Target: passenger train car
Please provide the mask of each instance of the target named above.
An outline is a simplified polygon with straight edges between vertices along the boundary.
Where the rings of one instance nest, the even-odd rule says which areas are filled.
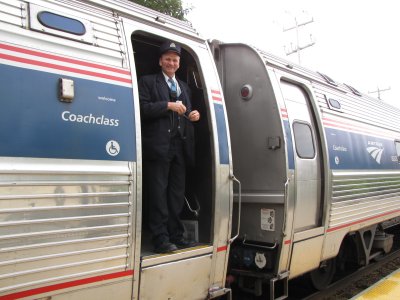
[[[268,283],[270,299],[287,298],[288,280],[308,273],[314,286],[321,289],[329,283],[337,266],[352,261],[363,264],[390,250],[393,239],[384,229],[398,223],[400,212],[400,139],[399,110],[360,93],[351,86],[337,83],[324,74],[312,72],[244,44],[226,44],[201,38],[189,24],[123,0],[0,0],[0,139],[0,299],[198,299],[231,298],[237,288],[255,295],[263,294],[263,284]],[[188,236],[197,241],[197,246],[164,255],[153,253],[145,218],[150,207],[143,201],[141,135],[137,83],[141,76],[158,72],[158,48],[166,39],[182,44],[181,66],[177,75],[191,87],[193,107],[201,112],[201,120],[195,124],[196,146],[196,165],[187,169],[186,208],[182,215]]]
[[[233,171],[243,186],[235,198],[236,209],[233,214],[234,227],[240,226],[239,237],[230,249],[229,273],[241,289],[260,296],[263,283],[270,284],[270,299],[287,297],[287,281],[307,272],[314,287],[321,289],[328,286],[336,270],[350,263],[367,264],[375,257],[390,250],[394,236],[385,233],[384,229],[397,224],[400,211],[400,110],[385,103],[361,93],[350,85],[338,83],[325,74],[311,71],[250,46],[212,41],[211,47],[220,77],[227,107],[232,147]]]
[[[197,299],[214,298],[230,291],[225,286],[230,228],[233,181],[227,118],[218,75],[207,43],[186,23],[126,1],[111,0],[89,1],[51,0],[0,0],[0,125],[0,299]],[[142,199],[141,137],[137,82],[141,76],[159,71],[159,47],[167,39],[182,45],[181,66],[178,76],[188,83],[193,93],[193,107],[201,112],[202,119],[196,125],[196,166],[188,170],[186,197],[193,214],[188,208],[183,214],[188,233],[199,245],[168,255],[156,255],[151,247],[145,220],[146,211],[150,209]]]

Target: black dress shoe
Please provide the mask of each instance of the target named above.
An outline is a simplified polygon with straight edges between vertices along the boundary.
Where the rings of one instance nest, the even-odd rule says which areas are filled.
[[[196,242],[189,240],[186,239],[182,237],[177,239],[172,240],[172,241],[177,247],[181,249],[181,248],[185,248],[194,247],[196,244]]]
[[[169,253],[178,250],[177,246],[175,244],[168,242],[164,242],[155,247],[154,251],[157,253]]]

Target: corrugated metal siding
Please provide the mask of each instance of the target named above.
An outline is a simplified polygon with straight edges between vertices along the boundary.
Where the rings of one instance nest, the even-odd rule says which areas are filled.
[[[159,26],[161,25],[173,30],[179,30],[179,32],[187,34],[193,37],[197,37],[197,31],[193,28],[191,23],[186,21],[182,21],[178,19],[161,13],[137,4],[131,1],[121,0],[84,0],[87,2],[95,3],[96,5],[100,5],[109,7],[113,9],[115,13],[130,18],[140,19],[141,22],[153,22]],[[161,20],[163,21],[156,21]]]
[[[112,10],[99,7],[95,7],[89,4],[85,3],[66,1],[56,1],[58,7],[61,10],[72,15],[82,18],[90,22],[92,26],[91,31],[93,35],[93,44],[100,48],[110,50],[115,54],[110,54],[108,55],[116,56],[120,56],[126,61],[126,50],[124,46],[124,42],[122,40],[122,31],[120,27],[120,19]],[[72,6],[73,12],[71,9]]]
[[[400,118],[400,111],[397,109],[381,101],[376,100],[363,97],[359,97],[348,94],[345,94],[335,89],[325,87],[320,85],[314,84],[314,90],[316,97],[316,101],[323,112],[359,122],[362,124],[366,124],[393,131],[400,132],[400,124],[398,121]],[[325,94],[328,98],[332,98],[339,101],[341,105],[341,111],[339,112],[329,109],[325,96]]]
[[[338,99],[342,106],[342,110],[346,117],[353,119],[358,120],[362,122],[372,124],[379,127],[393,130],[400,131],[400,114],[398,110],[388,105],[383,102],[378,100],[374,101],[365,98],[349,97],[343,97]]]
[[[123,39],[120,18],[111,11],[86,5],[86,7],[76,7],[76,4],[66,4],[59,3],[56,5],[45,2],[38,2],[39,7],[54,13],[71,17],[81,21],[87,21],[86,25],[88,34],[83,37],[76,36],[52,29],[46,28],[46,31],[36,28],[36,31],[44,35],[48,35],[50,40],[56,41],[60,38],[70,41],[70,47],[75,42],[78,48],[81,42],[89,43],[96,47],[91,50],[93,52],[100,52],[109,57],[118,61],[114,64],[120,67],[127,67],[127,55],[125,45]],[[27,20],[28,18],[27,4],[20,1],[10,1],[0,0],[0,24],[15,25],[21,29],[8,28],[7,31],[11,31],[15,35],[19,34],[23,35],[27,33],[24,30],[30,30]],[[30,9],[34,15],[31,17],[36,19],[36,12],[37,8],[32,4]],[[109,63],[109,60],[104,60],[105,63]],[[71,5],[73,5],[74,10],[71,9]],[[35,26],[31,25],[34,29]]]
[[[120,23],[115,19],[95,18],[97,17],[91,16],[90,20],[93,26],[94,42],[96,46],[114,51],[118,54],[126,61],[126,50],[124,46],[125,43],[123,42],[121,32]]]
[[[395,131],[400,132],[400,110],[384,102],[364,94],[361,96],[356,96],[346,85],[339,83],[337,87],[333,86],[326,82],[324,78],[318,73],[283,59],[262,51],[256,49],[264,60],[266,64],[282,70],[288,73],[294,74],[302,78],[308,79],[313,85],[316,96],[316,100],[322,110],[328,110],[332,113],[367,124]],[[329,109],[324,95],[326,95],[340,101],[342,108],[340,114]]]
[[[346,171],[333,171],[330,185],[332,193],[328,198],[331,204],[328,228],[338,228],[371,220],[375,222],[392,218],[393,214],[400,215],[400,172],[396,171],[353,170],[352,172]],[[336,86],[329,84],[320,74],[265,52],[258,50],[261,56],[265,60],[265,64],[288,73],[310,81],[312,85],[316,103],[321,111],[323,118],[333,115],[339,118],[343,118],[344,122],[350,121],[351,126],[370,129],[376,132],[386,133],[386,135],[400,138],[400,110],[379,100],[364,94],[360,96],[355,95],[349,87],[340,83]],[[330,109],[327,102],[326,97],[338,100],[341,105],[340,111]]]
[[[331,206],[329,228],[337,227],[345,224],[356,223],[362,220],[379,216],[385,216],[392,212],[396,212],[400,215],[400,174],[395,172],[333,172],[332,179],[332,202]]]
[[[17,26],[20,27],[25,27],[27,22],[27,11],[26,13],[27,4],[21,1],[0,0],[0,23],[4,23]]]
[[[68,280],[105,273],[123,271],[129,267],[128,255],[131,251],[130,239],[133,196],[131,190],[133,182],[127,163],[125,167],[100,164],[94,168],[83,163],[79,165],[55,165],[51,168],[38,164],[32,169],[24,169],[23,164],[18,164],[17,168],[10,169],[10,165],[1,165],[0,180],[0,295],[13,291],[49,284],[62,280]]]

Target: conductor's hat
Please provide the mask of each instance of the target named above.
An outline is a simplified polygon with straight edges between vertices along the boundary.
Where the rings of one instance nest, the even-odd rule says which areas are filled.
[[[181,54],[181,49],[180,45],[174,42],[170,41],[165,41],[160,47],[160,56],[170,51],[176,53],[179,57]]]

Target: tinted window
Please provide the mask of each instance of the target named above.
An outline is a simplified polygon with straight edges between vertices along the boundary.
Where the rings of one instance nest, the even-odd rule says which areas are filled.
[[[329,102],[330,106],[336,109],[341,109],[341,105],[339,101],[331,98],[330,97]]]
[[[299,157],[302,158],[310,159],[315,157],[315,151],[311,128],[310,125],[303,123],[296,122],[294,123],[293,124],[293,128],[296,147],[296,151]]]
[[[83,23],[77,20],[52,13],[44,11],[38,14],[38,19],[41,24],[46,27],[57,30],[77,35],[84,35],[86,31],[85,27]]]
[[[395,142],[398,159],[399,164],[400,162],[400,141],[397,141]]]

